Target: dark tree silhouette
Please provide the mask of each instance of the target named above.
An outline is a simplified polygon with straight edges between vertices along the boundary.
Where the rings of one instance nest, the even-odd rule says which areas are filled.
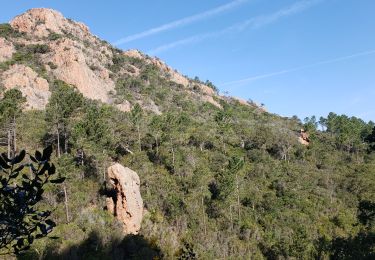
[[[28,154],[31,162],[23,162],[27,152],[24,150],[11,159],[5,154],[0,155],[0,254],[18,254],[23,251],[28,249],[35,239],[39,239],[48,235],[56,224],[50,219],[51,211],[42,211],[37,208],[38,202],[42,200],[45,185],[49,183],[59,184],[63,182],[65,178],[50,179],[55,173],[55,166],[49,161],[52,153],[52,146],[45,148],[43,153],[36,151],[34,156]]]

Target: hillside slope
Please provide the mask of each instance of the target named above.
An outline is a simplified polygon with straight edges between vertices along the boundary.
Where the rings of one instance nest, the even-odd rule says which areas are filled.
[[[187,78],[156,58],[150,57],[136,50],[121,51],[92,35],[86,26],[63,17],[59,12],[48,9],[33,9],[0,26],[0,105],[1,141],[13,134],[17,143],[16,151],[24,148],[31,152],[52,143],[56,152],[53,159],[59,176],[66,177],[64,188],[49,186],[44,195],[40,208],[53,210],[53,218],[57,225],[51,235],[58,238],[37,240],[19,259],[331,259],[370,259],[375,256],[374,231],[375,187],[375,123],[332,113],[318,121],[313,116],[302,122],[296,117],[286,118],[271,114],[254,104],[218,94],[212,83]],[[124,236],[122,226],[107,209],[106,196],[110,192],[105,170],[116,161],[139,174],[142,199],[145,207],[140,234]],[[17,88],[26,98],[26,103],[19,101],[22,110],[9,116],[9,102],[15,95]],[[297,141],[301,127],[309,133],[309,145],[302,145]],[[0,146],[1,153],[7,151],[7,146]]]
[[[141,103],[147,108],[157,111],[162,110],[155,102],[161,102],[155,97],[139,97],[139,89],[133,89],[129,100],[117,97],[121,94],[121,84],[130,78],[137,78],[146,79],[149,86],[153,83],[146,77],[151,77],[153,73],[158,75],[158,81],[163,81],[169,84],[179,92],[183,92],[193,99],[211,103],[219,107],[218,99],[223,99],[215,92],[213,88],[202,83],[188,79],[158,59],[149,57],[136,50],[122,51],[114,48],[107,43],[92,35],[86,26],[63,17],[62,13],[49,9],[32,9],[27,12],[16,17],[10,22],[10,26],[3,25],[2,32],[0,36],[0,60],[3,64],[0,76],[6,89],[18,86],[27,97],[30,108],[34,107],[40,109],[44,107],[48,99],[48,94],[38,100],[32,100],[31,93],[37,95],[40,91],[45,92],[45,79],[50,82],[56,79],[61,80],[76,87],[85,97],[111,104],[115,102],[120,110],[127,111],[136,103]],[[23,81],[13,79],[13,74],[23,74],[25,77]],[[14,64],[23,64],[18,66]]]

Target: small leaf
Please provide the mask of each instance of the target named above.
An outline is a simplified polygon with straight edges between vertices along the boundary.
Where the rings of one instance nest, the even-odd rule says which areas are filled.
[[[34,240],[34,237],[32,235],[28,237],[28,240],[29,244],[32,244]]]
[[[20,163],[24,158],[26,154],[26,152],[27,151],[23,150],[18,154],[20,155],[18,155],[14,158],[13,159],[11,163],[12,165]]]
[[[50,168],[48,170],[48,175],[50,175],[51,177],[51,175],[55,174],[56,170],[55,166],[54,165],[53,163]]]
[[[19,239],[17,242],[17,246],[20,247],[22,247],[24,244],[24,240],[23,239]]]
[[[12,176],[11,174],[10,177],[11,178],[17,178],[20,172],[18,170],[17,172],[13,172]]]
[[[26,165],[23,165],[19,166],[16,170],[15,168],[14,172],[18,172],[22,171],[25,166]]]
[[[44,149],[43,152],[42,160],[50,160],[51,155],[53,150],[52,145],[50,145]]]
[[[42,154],[38,151],[35,152],[35,157],[37,161],[42,161]]]
[[[55,227],[56,226],[55,222],[50,219],[48,219],[44,222],[47,224],[50,226],[51,226]]]
[[[53,180],[50,180],[50,183],[60,184],[64,182],[66,178],[64,177],[62,178],[57,179]]]
[[[10,162],[11,162],[11,159],[8,158],[6,153],[2,153],[2,156],[5,161]]]
[[[42,168],[38,173],[38,175],[43,175],[50,167],[49,163],[48,162],[44,164]]]
[[[30,155],[29,156],[30,158],[33,162],[38,163],[38,162],[34,156]]]
[[[26,189],[28,189],[30,186],[29,182],[23,181],[22,182],[22,187]]]
[[[0,156],[0,166],[5,169],[9,169],[10,167],[4,159]]]
[[[43,235],[46,235],[47,234],[47,230],[45,225],[43,224],[38,224],[38,228],[39,227],[41,232],[42,232]]]

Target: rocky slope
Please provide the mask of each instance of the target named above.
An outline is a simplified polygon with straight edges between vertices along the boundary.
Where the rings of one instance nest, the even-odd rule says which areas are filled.
[[[74,86],[87,98],[110,104],[115,104],[121,111],[129,111],[134,104],[138,103],[147,110],[160,114],[163,109],[161,104],[155,104],[155,100],[144,95],[134,94],[132,100],[123,97],[118,98],[116,85],[123,78],[140,78],[145,69],[150,68],[158,70],[158,77],[164,80],[164,84],[172,84],[177,87],[177,91],[187,93],[191,99],[210,103],[217,107],[221,107],[219,100],[225,99],[229,101],[234,101],[218,95],[212,87],[206,85],[199,81],[192,80],[182,75],[157,58],[147,56],[136,50],[129,50],[124,52],[115,48],[91,34],[88,27],[83,24],[66,18],[60,13],[54,10],[41,8],[34,8],[14,18],[10,23],[11,28],[6,28],[0,35],[0,75],[1,83],[6,89],[13,88],[19,88],[27,97],[27,109],[43,109],[48,101],[51,86],[54,80],[60,80]],[[32,56],[31,61],[25,59],[31,52]],[[241,103],[249,105],[246,101]],[[146,80],[146,85],[151,83]]]

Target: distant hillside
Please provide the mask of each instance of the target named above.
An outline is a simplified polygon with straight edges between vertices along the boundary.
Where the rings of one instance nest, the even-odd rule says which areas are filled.
[[[331,113],[325,118],[317,119],[313,116],[302,121],[296,117],[286,118],[267,112],[264,108],[240,99],[220,95],[213,83],[187,78],[157,58],[147,56],[136,50],[122,51],[91,34],[87,26],[63,17],[58,11],[39,8],[30,10],[0,27],[0,151],[10,155],[24,148],[31,152],[53,144],[55,152],[53,158],[59,177],[67,177],[62,187],[49,185],[38,208],[53,210],[52,216],[57,225],[49,237],[38,240],[18,259],[371,259],[375,257],[375,124],[353,117]],[[116,198],[111,193],[119,180],[108,179],[107,169],[116,162],[126,167],[138,183],[144,207],[141,228],[138,234],[125,235],[121,220],[129,218],[123,211],[121,216],[116,215]]]

